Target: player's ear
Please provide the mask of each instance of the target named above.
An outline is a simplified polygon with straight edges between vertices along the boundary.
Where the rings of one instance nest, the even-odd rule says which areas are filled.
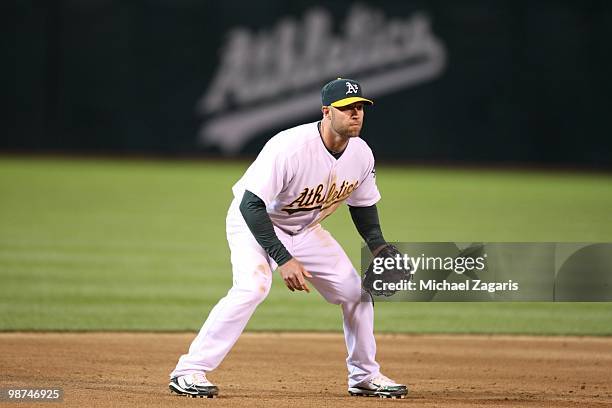
[[[323,117],[325,118],[329,115],[330,109],[328,106],[322,106],[321,111],[322,109]]]

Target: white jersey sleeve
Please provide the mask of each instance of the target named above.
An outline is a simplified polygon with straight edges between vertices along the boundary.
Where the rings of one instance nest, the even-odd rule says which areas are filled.
[[[374,205],[379,201],[381,197],[376,184],[375,161],[371,150],[363,141],[363,145],[366,146],[365,151],[367,159],[363,161],[367,164],[357,187],[346,201],[349,206],[358,207],[365,207]]]
[[[271,140],[266,144],[248,170],[245,175],[244,188],[256,195],[268,206],[272,203],[285,186],[289,178],[287,162],[286,156],[282,154],[282,146],[279,146]]]

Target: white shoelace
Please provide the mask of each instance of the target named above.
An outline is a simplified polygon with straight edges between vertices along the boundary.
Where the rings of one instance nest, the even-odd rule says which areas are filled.
[[[209,382],[206,377],[204,373],[194,373],[192,376],[193,380],[193,384],[198,385],[205,385],[203,386],[209,385]]]
[[[397,385],[394,381],[387,377],[381,374],[380,374],[371,381],[374,383],[379,384],[384,386],[385,385]]]

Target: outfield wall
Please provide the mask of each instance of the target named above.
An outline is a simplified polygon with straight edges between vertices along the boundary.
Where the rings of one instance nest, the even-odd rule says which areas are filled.
[[[288,2],[277,0],[248,3],[242,1],[148,0],[138,2],[57,0],[48,2],[23,0],[3,9],[16,43],[4,56],[15,64],[3,64],[4,78],[14,78],[14,92],[3,92],[10,119],[0,142],[0,149],[186,153],[203,153],[225,155],[254,154],[267,139],[286,126],[317,119],[320,85],[337,76],[350,76],[362,81],[366,93],[376,99],[376,106],[368,112],[364,134],[381,160],[550,163],[607,167],[612,166],[610,129],[607,115],[612,59],[607,42],[612,36],[612,4],[602,1],[493,2],[477,1]]]

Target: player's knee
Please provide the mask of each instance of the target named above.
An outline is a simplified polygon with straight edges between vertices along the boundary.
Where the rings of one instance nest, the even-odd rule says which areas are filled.
[[[270,285],[259,285],[252,295],[253,301],[254,301],[258,304],[262,302],[267,296],[270,290]]]
[[[346,285],[344,286],[344,290],[340,296],[339,303],[344,304],[351,304],[358,303],[362,300],[362,296],[363,290],[362,291],[361,281],[357,275],[355,278],[348,280]]]
[[[234,282],[231,290],[232,294],[237,301],[246,306],[256,306],[266,298],[270,290],[272,282],[272,274],[268,265],[263,262],[257,265],[242,263],[241,265],[233,260],[234,272]]]
[[[339,305],[352,304],[360,302],[362,299],[362,292],[361,288],[360,281],[356,283],[344,285],[343,284],[342,288],[336,291],[325,293],[324,297],[329,303]]]
[[[362,301],[362,291],[360,290],[356,290],[358,291],[353,290],[348,293],[344,294],[340,300],[339,304],[353,304],[358,303]]]
[[[270,290],[271,284],[271,280],[267,281],[263,281],[254,282],[254,284],[248,287],[242,287],[241,290],[243,294],[245,302],[251,305],[257,305],[261,303],[267,296]]]

